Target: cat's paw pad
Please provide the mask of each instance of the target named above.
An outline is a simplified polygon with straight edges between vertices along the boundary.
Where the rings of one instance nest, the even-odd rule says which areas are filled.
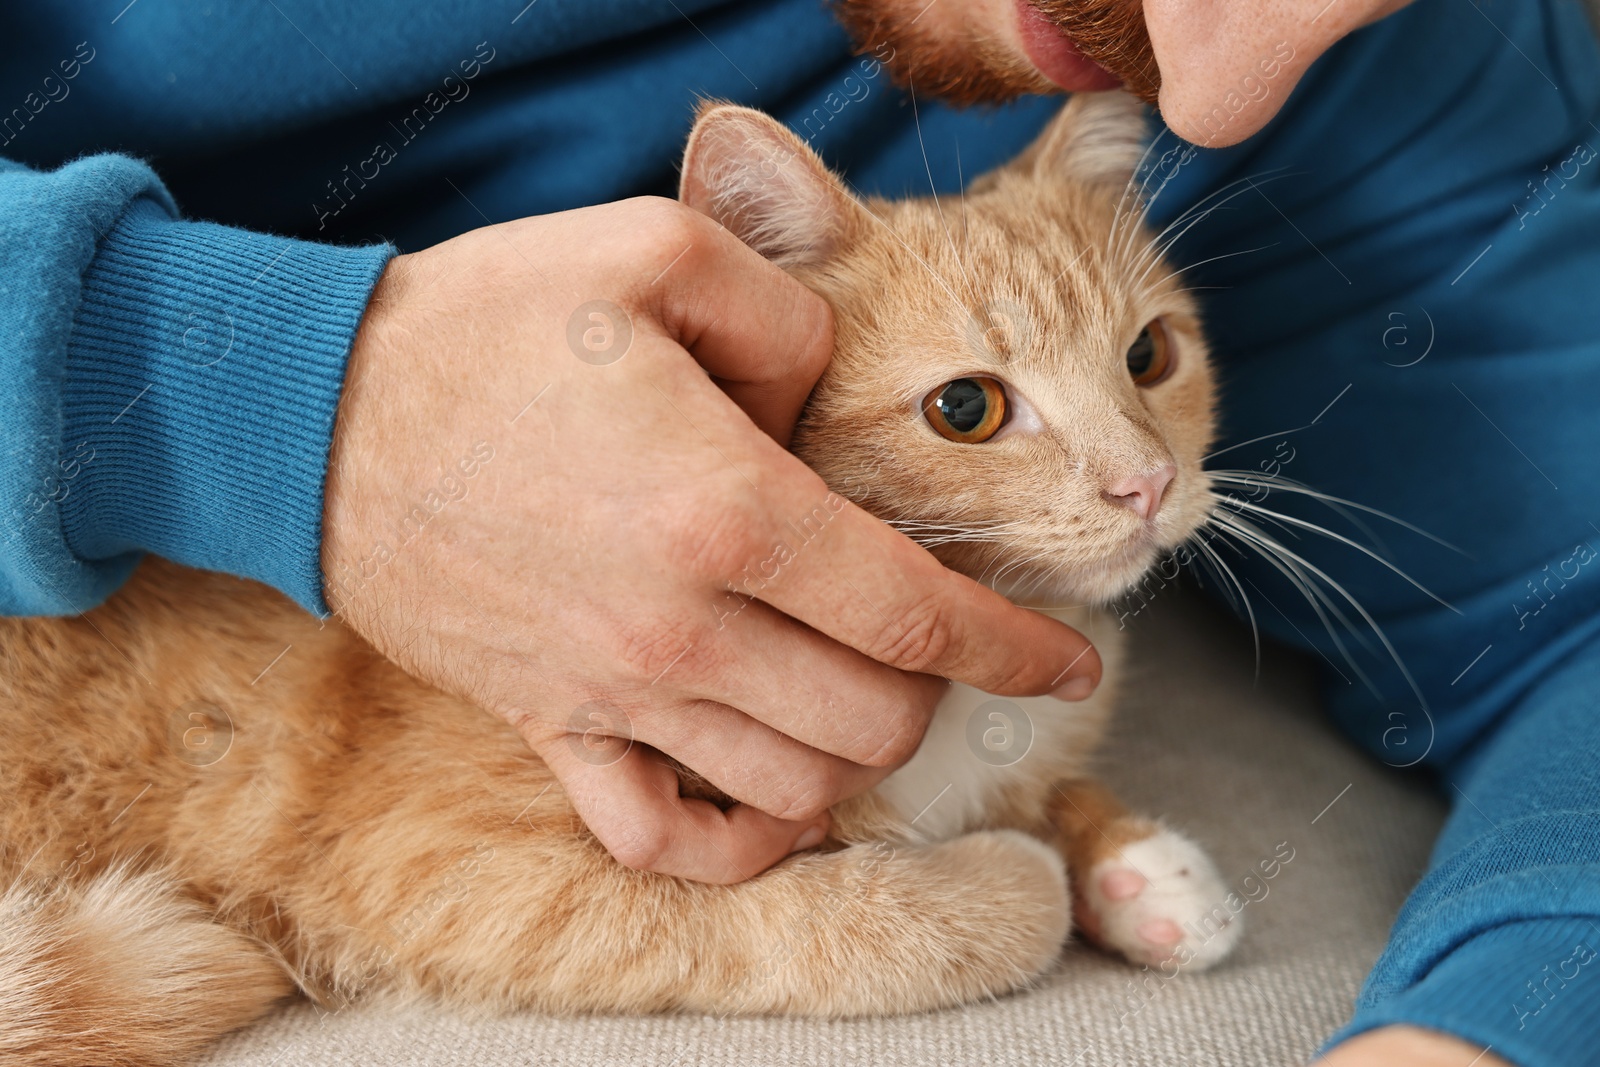
[[[1079,923],[1091,939],[1137,963],[1203,969],[1221,960],[1232,950],[1242,931],[1241,915],[1228,904],[1230,893],[1209,857],[1197,845],[1173,831],[1162,829],[1152,836],[1121,847],[1118,854],[1095,865],[1080,888]]]

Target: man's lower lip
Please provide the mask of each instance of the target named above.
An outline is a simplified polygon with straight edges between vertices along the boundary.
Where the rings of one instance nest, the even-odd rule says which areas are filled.
[[[1070,92],[1107,90],[1119,87],[1119,80],[1094,62],[1081,54],[1072,40],[1064,35],[1027,0],[1015,0],[1019,34],[1028,58],[1044,77],[1060,88]]]

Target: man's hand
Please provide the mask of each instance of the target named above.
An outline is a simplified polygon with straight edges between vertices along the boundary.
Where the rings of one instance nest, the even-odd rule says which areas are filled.
[[[344,621],[414,675],[506,717],[553,769],[594,834],[623,864],[702,881],[737,881],[822,838],[830,804],[869,788],[914,753],[947,676],[1002,694],[1086,693],[1098,681],[1100,661],[1083,636],[943,568],[922,549],[838,496],[781,446],[832,349],[832,319],[826,304],[711,221],[669,200],[641,199],[488,227],[393,262],[379,284],[353,350],[328,481],[323,556],[329,601]],[[670,754],[740,802],[729,810],[680,796],[678,779],[659,753]]]

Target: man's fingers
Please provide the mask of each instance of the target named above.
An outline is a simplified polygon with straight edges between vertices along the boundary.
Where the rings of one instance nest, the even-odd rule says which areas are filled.
[[[1098,684],[1102,664],[1088,639],[1064,624],[1014,605],[990,589],[944,568],[927,551],[841,497],[829,496],[830,519],[758,593],[765,602],[879,661],[899,669],[940,675],[1001,695],[1030,695],[1054,692],[1070,699],[1082,699]]]
[[[633,726],[634,737],[692,769],[728,795],[787,823],[815,820],[837,802],[870,789],[890,773],[891,768],[862,766],[806,745],[732,707],[710,700],[697,700],[683,705],[673,701],[655,712],[635,714]]]
[[[785,445],[807,397],[832,356],[833,326],[831,308],[820,298],[712,220],[674,202],[662,201],[654,208],[662,213],[659,259],[675,258],[675,264],[646,289],[645,295],[672,339],[683,346],[762,430]]]
[[[590,762],[562,737],[540,745],[540,754],[561,781],[581,818],[606,849],[624,866],[701,882],[729,884],[751,878],[792,852],[819,844],[829,824],[827,815],[811,821],[785,822],[741,803],[724,812],[712,803],[680,797],[675,770],[646,745],[619,742],[614,762]]]
[[[725,703],[810,747],[858,764],[887,768],[901,764],[914,753],[946,683],[929,676],[898,671],[804,625],[763,602],[733,592],[724,605],[737,605],[719,613],[719,627],[692,671],[679,675],[696,689],[693,694]],[[836,798],[853,794],[876,782],[874,777]],[[709,774],[700,763],[684,758],[684,762]]]

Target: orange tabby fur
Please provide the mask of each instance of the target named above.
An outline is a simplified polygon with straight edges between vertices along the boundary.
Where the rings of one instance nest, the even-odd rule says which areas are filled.
[[[0,722],[0,932],[0,1060],[21,1064],[162,1064],[180,1061],[297,989],[334,1011],[364,994],[423,994],[462,1005],[559,1011],[766,1013],[837,1016],[920,1011],[1015,990],[1048,969],[1072,927],[1071,871],[1081,914],[1099,914],[1083,879],[1158,830],[1083,778],[1109,708],[1111,685],[1082,705],[1034,704],[1035,749],[1016,765],[920,822],[894,791],[952,753],[943,733],[879,791],[836,808],[831,841],[742,884],[711,887],[623,868],[588,835],[552,775],[505,722],[410,678],[337,623],[322,625],[264,586],[150,559],[107,604],[78,619],[0,619],[6,698]],[[1212,387],[1192,307],[1159,266],[1140,284],[1145,241],[1123,216],[1126,243],[1110,234],[1138,150],[1141,122],[1123,100],[1075,100],[1026,156],[956,199],[858,203],[798,139],[752,111],[704,108],[686,157],[684,199],[717,217],[829,299],[838,317],[837,355],[802,423],[796,449],[838,490],[887,518],[962,523],[1015,519],[1003,538],[937,548],[944,561],[978,577],[1015,565],[1004,588],[1047,604],[1111,598],[1202,523],[1211,498],[1198,464],[1211,434]],[[917,420],[917,397],[939,382],[979,370],[1007,375],[1030,399],[1046,432],[985,446],[951,446]],[[1106,477],[1171,460],[1179,467],[1154,539],[1131,550],[1128,516],[1101,496]],[[1121,354],[1143,323],[1160,314],[1178,339],[1183,361],[1171,383],[1143,392],[1127,381]],[[1076,608],[1063,615],[1096,637],[1110,678],[1117,666],[1115,628]],[[1028,336],[970,329],[983,309],[1002,308]],[[209,739],[222,758],[182,759],[186,743]]]

